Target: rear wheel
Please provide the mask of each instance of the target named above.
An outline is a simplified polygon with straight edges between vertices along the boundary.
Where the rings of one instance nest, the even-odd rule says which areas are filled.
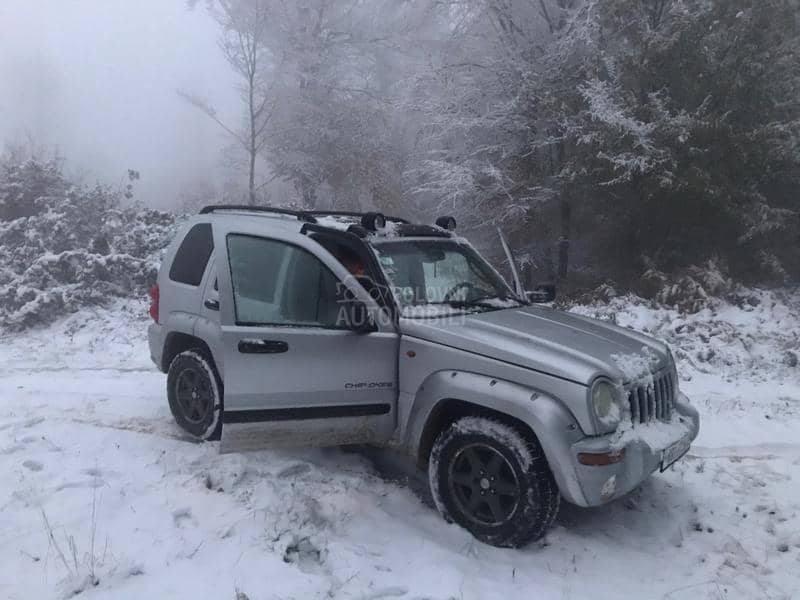
[[[510,425],[482,417],[464,417],[439,434],[434,444],[429,461],[429,477],[432,494],[437,507],[446,519],[462,526],[483,542],[500,547],[520,547],[543,536],[557,514],[560,498],[556,483],[538,444]]]
[[[167,376],[167,390],[170,409],[179,426],[194,437],[201,440],[212,440],[219,439],[222,425],[221,418],[223,408],[222,385],[211,362],[200,349],[191,349],[179,353],[170,364]]]

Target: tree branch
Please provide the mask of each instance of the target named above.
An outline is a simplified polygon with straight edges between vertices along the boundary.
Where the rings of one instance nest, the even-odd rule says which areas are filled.
[[[239,142],[246,150],[248,146],[247,140],[238,133],[223,122],[219,117],[215,108],[209,104],[206,100],[195,94],[185,90],[177,89],[176,93],[191,105],[195,107],[212,120],[226,132]]]

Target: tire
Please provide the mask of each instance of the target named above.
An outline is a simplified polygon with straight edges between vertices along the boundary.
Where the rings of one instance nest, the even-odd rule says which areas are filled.
[[[199,349],[190,349],[180,353],[171,361],[167,375],[167,394],[171,411],[178,425],[196,439],[206,441],[216,440],[220,438],[222,426],[223,396],[223,387],[212,361]]]
[[[445,519],[458,524],[472,533],[478,540],[494,546],[516,548],[541,538],[556,518],[560,501],[559,490],[541,449],[537,443],[529,439],[514,427],[492,419],[480,417],[463,417],[440,433],[434,443],[429,460],[429,481],[434,502]]]

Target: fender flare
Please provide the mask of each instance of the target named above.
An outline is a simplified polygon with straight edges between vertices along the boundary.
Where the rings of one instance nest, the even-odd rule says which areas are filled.
[[[175,312],[169,314],[165,320],[160,325],[165,334],[163,338],[163,345],[160,359],[162,372],[167,372],[170,361],[170,354],[174,354],[171,350],[177,339],[184,338],[192,338],[199,339],[195,334],[195,323],[198,317],[189,313],[181,312]]]
[[[572,414],[560,400],[541,391],[512,382],[475,373],[455,370],[443,370],[432,373],[423,381],[414,397],[407,421],[405,445],[413,457],[419,461],[427,461],[425,440],[439,431],[432,431],[444,405],[454,400],[508,416],[521,422],[534,434],[542,449],[562,494],[569,501],[579,504],[584,495],[578,482],[571,445],[585,436]]]

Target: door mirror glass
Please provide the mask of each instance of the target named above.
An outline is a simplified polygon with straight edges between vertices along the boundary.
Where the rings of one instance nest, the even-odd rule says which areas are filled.
[[[533,290],[526,292],[526,296],[529,301],[533,303],[545,303],[552,302],[556,297],[556,288],[554,284],[541,284],[536,286]]]

